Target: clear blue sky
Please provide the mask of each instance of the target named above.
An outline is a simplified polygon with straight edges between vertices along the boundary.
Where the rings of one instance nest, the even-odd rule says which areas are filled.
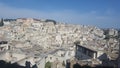
[[[26,17],[31,18],[29,17],[35,18],[52,19],[53,19],[59,22],[62,22],[76,24],[90,25],[97,26],[103,28],[120,28],[120,0],[0,0],[0,17],[3,18],[13,18]]]

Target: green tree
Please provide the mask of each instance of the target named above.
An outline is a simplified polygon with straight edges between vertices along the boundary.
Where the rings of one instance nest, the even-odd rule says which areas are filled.
[[[48,61],[45,65],[45,68],[51,68],[51,62]]]
[[[65,66],[65,61],[63,61],[62,65]]]
[[[79,42],[78,40],[74,42],[75,45],[80,44],[80,40]]]
[[[0,26],[3,26],[4,24],[4,22],[3,17],[0,22]]]
[[[44,22],[53,22],[54,24],[58,23],[54,20],[48,19]]]

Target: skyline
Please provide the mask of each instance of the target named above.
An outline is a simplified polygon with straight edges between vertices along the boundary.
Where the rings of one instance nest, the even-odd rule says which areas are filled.
[[[74,24],[78,24],[87,25],[96,26],[102,28],[120,28],[120,10],[119,6],[120,1],[118,0],[86,0],[75,0],[77,1],[71,0],[50,0],[52,1],[44,0],[33,0],[35,1],[29,0],[25,0],[27,1],[22,0],[16,1],[18,0],[10,0],[12,1],[6,0],[0,0],[0,8],[3,10],[0,10],[0,18],[21,18],[19,17],[26,18],[26,17],[29,18],[48,19],[52,19],[57,21],[58,22],[69,23]]]

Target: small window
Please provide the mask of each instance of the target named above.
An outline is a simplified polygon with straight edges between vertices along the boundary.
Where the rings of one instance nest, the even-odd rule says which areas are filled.
[[[49,58],[52,59],[52,57]]]
[[[92,58],[93,58],[93,54],[95,54],[93,52],[89,51],[88,55]]]

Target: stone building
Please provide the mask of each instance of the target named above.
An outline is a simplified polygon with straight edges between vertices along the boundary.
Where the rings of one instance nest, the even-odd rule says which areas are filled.
[[[82,45],[78,45],[77,43],[76,48],[76,52],[75,57],[79,60],[88,62],[92,62],[92,64],[102,64],[102,60],[107,59],[107,56],[103,51],[92,49],[89,47],[84,46]]]
[[[8,41],[2,40],[0,42],[0,51],[5,51],[9,49],[10,49],[10,47],[8,43]]]

